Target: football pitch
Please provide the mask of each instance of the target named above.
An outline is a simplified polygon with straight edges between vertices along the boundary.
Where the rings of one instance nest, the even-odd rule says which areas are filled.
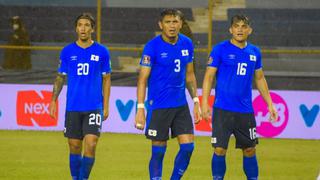
[[[70,179],[68,164],[68,149],[66,140],[61,132],[21,131],[10,131],[0,130],[0,180],[66,180]],[[257,147],[257,153],[259,165],[260,180],[315,180],[320,170],[320,140],[270,139],[259,139],[259,144]],[[91,174],[90,180],[144,180],[148,179],[148,165],[151,149],[151,143],[143,135],[103,133],[98,144],[96,156],[96,161]],[[195,149],[188,169],[182,179],[189,180],[211,180],[211,162],[212,150],[209,137],[196,137],[195,142]],[[234,148],[235,140],[231,138],[227,155],[227,169],[225,180],[242,180],[246,179],[242,169],[242,152]],[[164,161],[163,174],[163,179],[168,180],[172,171],[174,158],[179,148],[176,139],[172,139],[168,142],[168,146]]]

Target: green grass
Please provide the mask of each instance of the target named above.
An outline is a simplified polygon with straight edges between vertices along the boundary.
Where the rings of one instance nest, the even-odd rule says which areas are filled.
[[[68,150],[67,141],[63,136],[62,132],[13,131],[0,131],[0,180],[65,180],[70,179],[68,164]],[[260,180],[292,180],[299,179],[314,180],[319,172],[320,168],[320,140],[314,140],[265,139],[260,139],[260,143],[257,148],[257,153],[260,171]],[[92,172],[90,180],[143,180],[148,179],[148,162],[150,157],[151,143],[143,135],[103,133],[98,145],[96,157],[96,162]],[[211,180],[211,162],[212,150],[209,137],[196,137],[195,143],[196,147],[188,169],[183,179],[188,180]],[[234,138],[231,139],[227,156],[227,170],[225,180],[244,180],[245,178],[242,168],[242,151],[234,149]],[[167,151],[164,162],[163,177],[164,180],[169,179],[172,170],[174,158],[178,150],[176,138],[169,141]]]

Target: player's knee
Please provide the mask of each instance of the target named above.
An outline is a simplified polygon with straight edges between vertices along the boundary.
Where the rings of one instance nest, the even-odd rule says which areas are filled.
[[[227,150],[223,148],[219,147],[217,147],[214,149],[214,153],[219,156],[222,156],[226,155]]]
[[[74,154],[78,154],[81,153],[82,144],[81,141],[68,141],[70,152]]]
[[[254,147],[250,147],[252,148],[247,148],[243,149],[243,155],[246,157],[250,157],[254,156],[256,151]]]
[[[88,151],[95,151],[96,145],[97,147],[97,142],[95,141],[91,141],[93,142],[86,142],[85,146]]]
[[[69,143],[69,148],[71,153],[76,154],[80,154],[81,152],[81,147],[82,149],[81,144],[71,143]]]

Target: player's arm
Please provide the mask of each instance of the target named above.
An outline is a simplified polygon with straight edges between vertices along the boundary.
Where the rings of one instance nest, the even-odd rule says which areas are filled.
[[[274,106],[270,95],[268,86],[262,69],[259,69],[255,70],[255,83],[258,90],[261,95],[267,104],[268,105],[268,109],[270,114],[270,120],[272,121],[276,121],[278,118],[278,114]]]
[[[207,120],[209,119],[211,115],[210,108],[208,102],[208,98],[209,98],[212,86],[213,79],[214,79],[218,68],[209,66],[206,68],[206,70],[203,82],[202,93],[202,103],[201,105],[203,116],[204,119]]]
[[[145,111],[144,104],[146,93],[147,81],[149,77],[151,70],[151,68],[146,66],[141,66],[140,69],[137,87],[137,96],[138,104],[137,111],[135,119],[135,127],[138,129],[143,130],[144,128],[146,119],[145,118]]]
[[[54,82],[53,89],[52,97],[51,102],[49,108],[50,112],[50,116],[54,118],[57,118],[55,117],[56,115],[56,100],[57,100],[60,93],[64,84],[66,77],[66,75],[59,73],[58,74]]]
[[[189,93],[194,102],[194,115],[195,123],[199,123],[199,122],[201,118],[201,113],[198,95],[197,94],[197,84],[195,75],[194,70],[193,62],[189,63],[188,62],[186,73],[186,86]]]
[[[111,74],[109,73],[103,75],[103,98],[104,96],[103,102],[104,112],[103,110],[104,120],[106,120],[108,118],[109,114],[109,101],[111,85]]]

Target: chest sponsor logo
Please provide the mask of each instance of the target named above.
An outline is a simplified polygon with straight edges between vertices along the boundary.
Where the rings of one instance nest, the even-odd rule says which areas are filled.
[[[181,50],[182,56],[189,56],[189,53],[187,49],[185,50]]]
[[[90,60],[93,61],[99,61],[99,58],[101,58],[97,55],[91,55],[91,56]]]

